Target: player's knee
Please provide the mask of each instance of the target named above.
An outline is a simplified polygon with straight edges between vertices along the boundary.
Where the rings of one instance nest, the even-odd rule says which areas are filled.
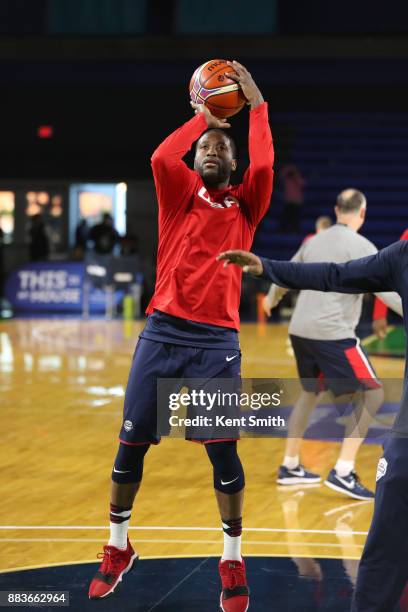
[[[148,444],[133,446],[120,443],[117,455],[116,456],[112,473],[112,479],[115,483],[120,484],[139,483],[142,479],[143,471],[144,457],[150,445]]]
[[[206,450],[213,467],[214,483],[214,488],[226,494],[233,494],[237,493],[243,489],[245,485],[245,480],[244,471],[239,457],[237,451],[237,444],[234,440],[229,442],[216,442],[205,445]]]

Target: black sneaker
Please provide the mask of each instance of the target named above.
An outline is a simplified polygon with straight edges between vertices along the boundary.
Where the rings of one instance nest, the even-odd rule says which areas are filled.
[[[278,474],[277,483],[283,485],[311,484],[318,483],[322,480],[320,476],[311,472],[305,470],[303,466],[300,463],[296,468],[291,470],[283,465],[280,466]]]
[[[335,469],[332,469],[324,483],[327,487],[344,494],[352,498],[362,500],[373,500],[375,496],[374,493],[362,485],[359,478],[353,470],[349,475],[342,477],[338,475]]]

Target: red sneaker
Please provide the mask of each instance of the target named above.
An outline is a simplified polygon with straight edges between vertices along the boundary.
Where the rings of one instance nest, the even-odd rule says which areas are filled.
[[[97,599],[105,597],[114,592],[115,588],[122,580],[123,575],[131,570],[134,562],[138,560],[138,556],[133,549],[128,538],[126,550],[121,550],[113,546],[105,545],[103,553],[98,553],[97,557],[103,559],[99,569],[90,583],[89,594],[89,599]]]
[[[246,612],[249,607],[249,590],[246,577],[245,562],[225,560],[225,561],[220,560],[219,565],[219,572],[222,584],[222,590],[220,600],[220,607],[223,612]]]

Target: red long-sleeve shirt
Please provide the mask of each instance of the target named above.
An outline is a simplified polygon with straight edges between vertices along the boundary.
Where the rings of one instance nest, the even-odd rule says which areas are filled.
[[[242,183],[219,190],[207,188],[198,173],[190,169],[182,159],[194,143],[208,127],[203,113],[198,114],[174,132],[157,148],[152,157],[152,166],[159,207],[159,242],[157,260],[157,276],[155,292],[146,312],[150,314],[155,309],[174,316],[198,322],[239,329],[239,307],[241,287],[241,270],[234,265],[224,269],[222,264],[215,261],[217,254],[228,249],[250,249],[257,225],[268,209],[272,192],[274,151],[268,119],[268,104],[264,102],[249,112],[249,150],[250,164],[245,173]]]
[[[386,318],[387,317],[388,307],[382,301],[382,300],[377,297],[375,299],[373,313],[373,319],[374,321],[379,319]],[[408,229],[406,229],[403,233],[400,239],[401,240],[408,240]]]

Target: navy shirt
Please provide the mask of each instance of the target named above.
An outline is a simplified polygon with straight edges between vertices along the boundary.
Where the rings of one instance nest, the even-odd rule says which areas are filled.
[[[399,241],[373,255],[342,264],[328,263],[316,263],[308,264],[276,261],[261,258],[263,266],[263,276],[281,287],[297,289],[309,289],[319,291],[331,291],[351,294],[368,292],[373,293],[387,291],[395,291],[401,296],[404,314],[408,312],[408,241]],[[392,430],[397,434],[408,435],[408,373],[406,365],[405,374],[404,389],[401,406]],[[404,324],[406,333],[408,336],[408,319],[404,315]]]
[[[238,337],[238,333],[235,329],[195,322],[190,320],[180,318],[155,310],[153,314],[149,316],[145,327],[139,337],[157,342],[213,349],[240,350]]]

